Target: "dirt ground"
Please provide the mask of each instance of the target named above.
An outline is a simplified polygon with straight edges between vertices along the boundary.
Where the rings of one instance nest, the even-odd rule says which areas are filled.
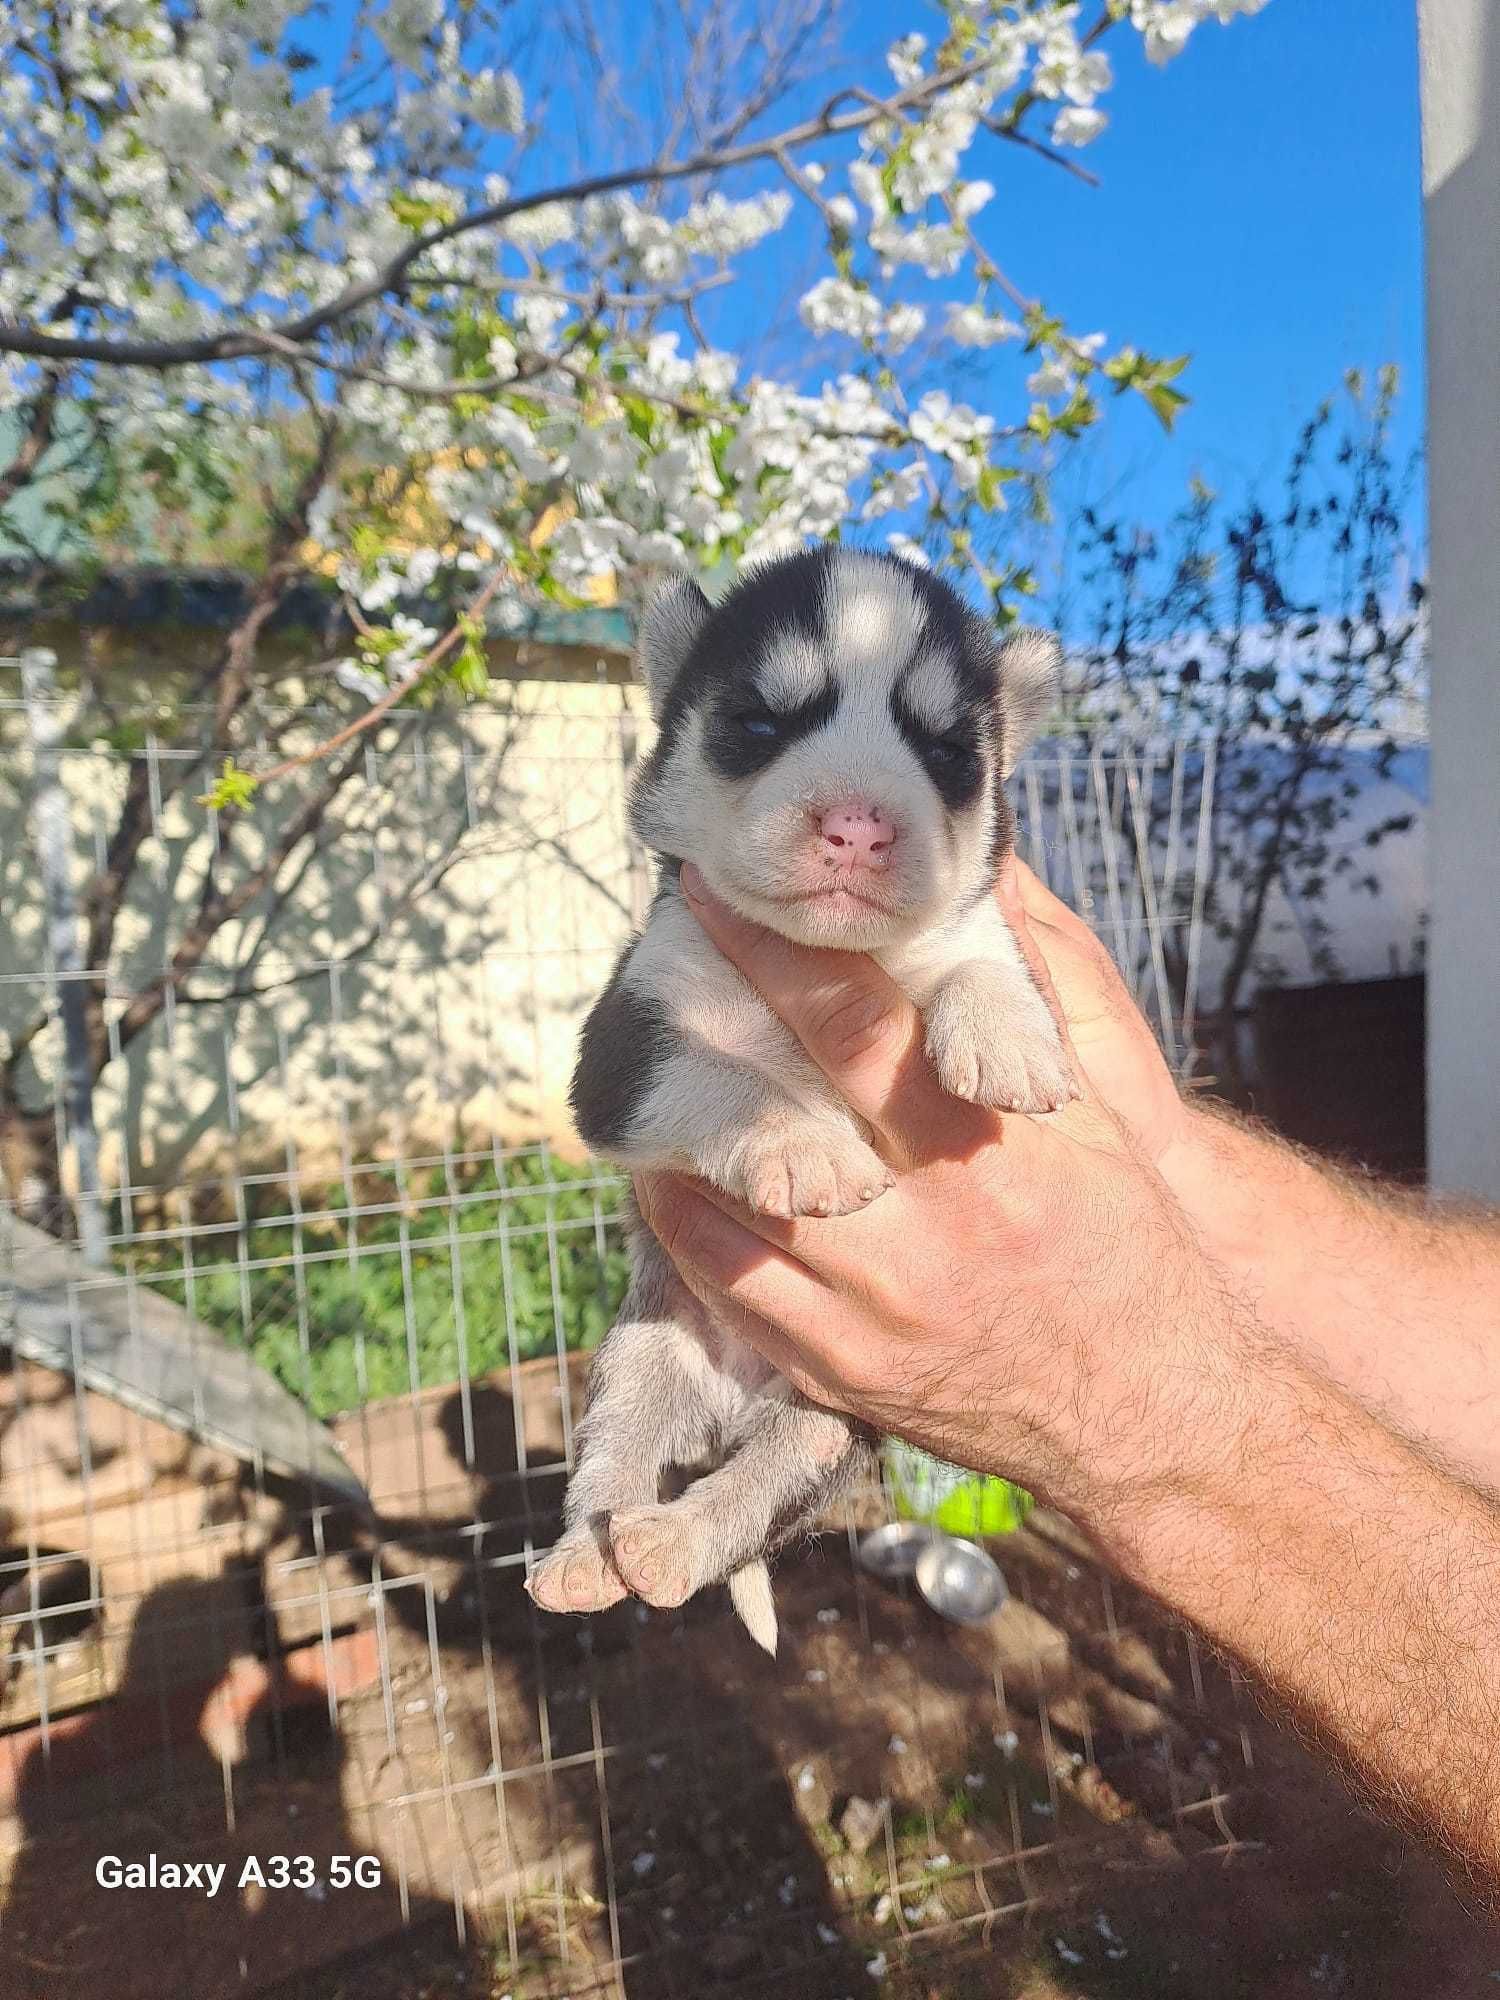
[[[31,1836],[8,1866],[0,1926],[0,1999],[179,2000],[560,2000],[564,1997],[937,2000],[1310,2000],[1500,1994],[1500,1931],[1463,1903],[1418,1844],[1379,1826],[1170,1620],[1096,1567],[1063,1527],[1044,1518],[997,1546],[1013,1598],[989,1625],[962,1631],[855,1570],[847,1537],[830,1533],[777,1574],[783,1651],[768,1663],[712,1599],[672,1615],[620,1610],[587,1624],[541,1617],[523,1596],[504,1504],[490,1505],[484,1534],[425,1535],[389,1549],[372,1601],[387,1671],[337,1708],[261,1718],[257,1756],[227,1761],[191,1740],[175,1756],[62,1799],[38,1771],[21,1790]],[[311,1888],[225,1888],[219,1896],[96,1887],[100,1854],[224,1860],[234,1885],[246,1856],[309,1853],[319,1873]],[[331,1887],[328,1863],[338,1853],[380,1857],[379,1888]],[[867,1850],[841,1832],[851,1796],[877,1807]]]

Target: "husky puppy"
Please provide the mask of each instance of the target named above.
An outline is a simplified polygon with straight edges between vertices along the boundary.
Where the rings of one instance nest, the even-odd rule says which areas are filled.
[[[1059,651],[1051,637],[1023,630],[1003,640],[928,570],[892,557],[825,546],[752,568],[716,607],[685,577],[666,582],[645,613],[637,657],[660,733],[631,798],[632,827],[663,864],[645,930],[626,950],[584,1027],[571,1098],[580,1133],[594,1151],[631,1169],[670,1169],[705,1178],[755,1211],[788,1218],[842,1216],[877,1200],[893,1179],[861,1125],[791,1035],[704,934],[680,893],[678,866],[690,858],[721,900],[802,945],[871,953],[923,1013],[928,1055],[945,1090],[988,1107],[1038,1112],[1061,1107],[1072,1088],[1060,1037],[991,892],[1014,828],[1001,783],[1057,695]],[[633,1276],[621,1312],[595,1359],[561,1537],[528,1579],[535,1601],[552,1611],[598,1611],[630,1593],[665,1608],[722,1579],[754,1639],[774,1652],[776,1627],[765,1556],[798,1533],[868,1461],[870,1440],[853,1422],[810,1404],[698,1303],[632,1208],[627,1212]],[[661,1498],[665,1472],[705,1464],[712,1468],[673,1500]]]

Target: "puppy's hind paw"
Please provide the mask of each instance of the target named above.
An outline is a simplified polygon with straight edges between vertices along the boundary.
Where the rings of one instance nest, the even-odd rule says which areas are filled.
[[[586,1529],[566,1533],[535,1565],[526,1579],[526,1589],[540,1608],[555,1613],[585,1613],[602,1611],[624,1599],[628,1589],[616,1572],[606,1552],[600,1548],[592,1530]]]
[[[648,1505],[616,1513],[610,1521],[610,1535],[616,1569],[637,1597],[658,1608],[676,1608],[695,1592],[703,1581],[693,1520],[678,1503]]]

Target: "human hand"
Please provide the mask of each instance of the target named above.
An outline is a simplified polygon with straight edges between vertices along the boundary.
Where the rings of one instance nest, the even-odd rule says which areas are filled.
[[[1121,1120],[1147,1159],[1160,1167],[1187,1138],[1188,1113],[1154,1033],[1130,995],[1115,962],[1090,927],[1047,888],[1013,853],[1002,867],[996,896],[1041,988],[1063,1026],[1077,1065],[1083,1069],[1098,1099]]]
[[[1048,1119],[1001,1117],[943,1094],[926,1064],[918,1013],[871,959],[802,949],[733,915],[686,869],[683,889],[708,933],[798,1037],[872,1131],[876,1146],[898,1171],[897,1185],[860,1214],[835,1220],[781,1221],[748,1213],[716,1189],[670,1176],[642,1177],[641,1209],[686,1281],[806,1394],[972,1467],[1014,1477],[1098,1526],[1129,1498],[1193,1477],[1195,1455],[1223,1453],[1191,1411],[1207,1358],[1217,1287],[1145,1148],[1172,1142],[1161,1080],[1138,1049],[1122,1048],[1101,966],[1041,893],[1024,917],[1074,1032],[1082,1098]],[[1138,1144],[1095,1089],[1085,1053],[1110,1060],[1144,1133]]]

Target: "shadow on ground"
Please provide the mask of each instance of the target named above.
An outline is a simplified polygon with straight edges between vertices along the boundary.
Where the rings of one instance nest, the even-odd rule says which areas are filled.
[[[522,1590],[525,1551],[554,1535],[562,1452],[525,1443],[512,1396],[493,1381],[441,1401],[421,1477],[431,1504],[387,1511],[380,1542],[345,1551],[381,1640],[379,1677],[338,1704],[338,1725],[255,1715],[239,1755],[216,1753],[190,1728],[167,1759],[165,1740],[124,1780],[62,1800],[54,1771],[28,1770],[21,1788],[28,1841],[11,1873],[0,1933],[0,1994],[202,2000],[259,1993],[285,2000],[553,2000],[592,1993],[665,2000],[727,1995],[826,2000],[875,1992],[902,2000],[1311,2000],[1492,1994],[1500,1968],[1500,1935],[1456,1898],[1428,1854],[1369,1819],[1170,1619],[1096,1568],[1065,1529],[1041,1520],[1000,1550],[1014,1595],[995,1625],[962,1634],[855,1571],[846,1536],[827,1534],[778,1573],[783,1654],[766,1662],[713,1596],[669,1616],[627,1605],[589,1622],[540,1615]],[[252,1852],[377,1853],[381,1889],[200,1896],[96,1888],[95,1858],[153,1851],[229,1862]],[[206,1608],[172,1585],[142,1605],[127,1678],[138,1691],[157,1686],[173,1634]],[[850,1796],[885,1805],[876,1838],[859,1853],[840,1831]],[[442,1455],[469,1474],[444,1487]]]

